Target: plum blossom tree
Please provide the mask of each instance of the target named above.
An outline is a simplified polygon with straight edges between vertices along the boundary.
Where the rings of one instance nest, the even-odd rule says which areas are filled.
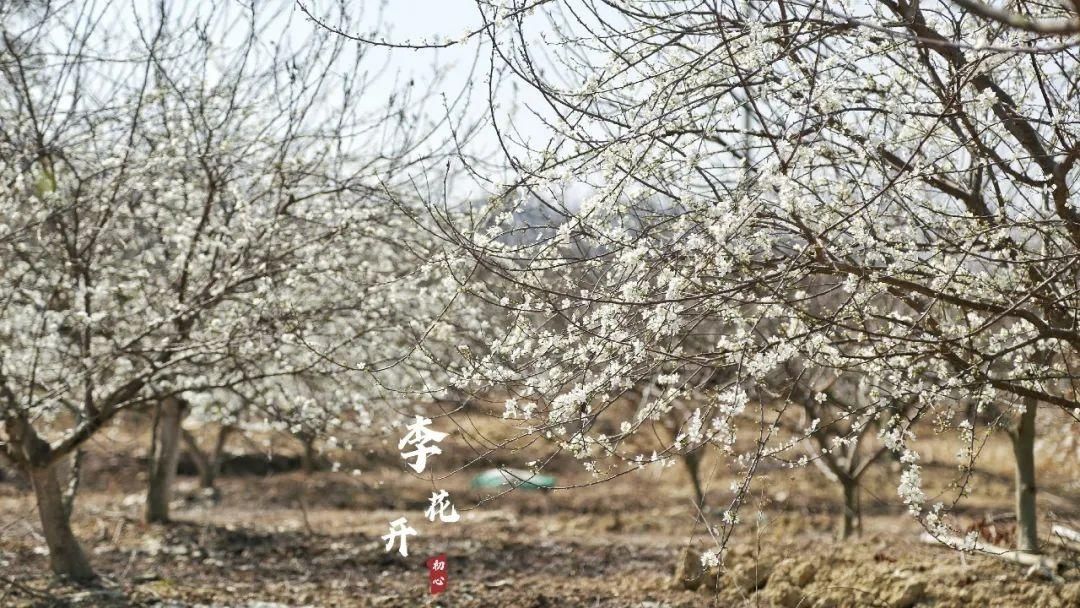
[[[365,54],[338,38],[321,32],[300,36],[288,13],[265,12],[240,4],[121,6],[68,3],[1,5],[0,81],[0,397],[3,426],[0,449],[32,482],[53,572],[83,583],[95,575],[73,532],[57,466],[123,411],[151,406],[159,410],[147,517],[167,520],[168,494],[184,412],[202,395],[306,373],[324,373],[326,354],[295,344],[324,318],[348,316],[353,330],[336,348],[353,363],[370,363],[353,345],[378,333],[386,316],[379,306],[410,301],[395,290],[413,275],[403,252],[410,238],[394,231],[413,223],[386,219],[395,209],[383,196],[435,158],[434,128],[407,112],[415,99],[404,89],[375,113],[362,108],[358,98],[377,74],[356,69]],[[405,357],[393,350],[385,369]],[[426,278],[439,267],[429,261]],[[398,246],[393,262],[383,257]]]
[[[590,462],[615,450],[631,433],[691,392],[714,412],[704,423],[752,477],[760,463],[788,448],[772,431],[780,422],[748,397],[777,369],[799,359],[863,379],[869,418],[905,403],[906,413],[882,422],[878,437],[905,464],[898,491],[911,512],[933,532],[948,532],[943,503],[930,504],[920,481],[917,430],[953,428],[963,443],[971,438],[972,422],[958,423],[966,407],[1002,406],[1016,458],[1017,549],[1039,551],[1033,450],[1038,409],[1054,407],[1074,425],[1078,333],[1075,266],[1080,239],[1076,192],[1080,118],[1074,100],[1078,75],[1075,4],[1031,5],[1008,11],[970,0],[880,0],[864,3],[682,1],[564,2],[478,0],[480,23],[466,38],[490,45],[493,62],[540,100],[532,108],[550,129],[550,144],[539,147],[497,128],[515,175],[493,195],[486,212],[440,223],[442,232],[493,279],[485,287],[516,321],[478,361],[466,383],[516,386],[533,404],[534,426]],[[665,386],[610,433],[597,423],[623,393],[660,370],[666,374]],[[549,211],[546,223],[522,227],[523,211],[539,202]],[[734,370],[722,385],[702,385],[700,369]],[[443,44],[366,39],[369,44],[420,47]],[[725,522],[734,521],[746,482],[737,491]],[[590,190],[584,200],[565,197],[570,185]],[[853,338],[840,349],[833,342],[843,334]],[[506,238],[526,231],[535,239]],[[749,425],[747,408],[759,409]]]

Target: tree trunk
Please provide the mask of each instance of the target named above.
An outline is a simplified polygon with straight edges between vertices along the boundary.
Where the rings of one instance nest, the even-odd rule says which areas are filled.
[[[838,535],[841,540],[845,540],[851,537],[861,527],[856,524],[861,518],[859,502],[859,486],[858,481],[854,479],[840,478],[843,492],[843,511],[840,530]]]
[[[200,488],[204,490],[210,490],[216,498],[219,493],[216,487],[216,479],[220,474],[226,442],[233,429],[231,426],[222,426],[218,432],[213,449],[210,453],[204,452],[200,447],[197,440],[192,433],[186,430],[182,430],[182,437],[198,469]]]
[[[688,472],[691,481],[697,508],[704,508],[705,498],[704,492],[700,477],[700,464],[701,458],[698,451],[683,453],[682,460]]]
[[[65,506],[63,497],[55,466],[36,467],[31,465],[26,468],[33,487],[43,531],[49,551],[50,567],[55,574],[79,583],[86,583],[97,580],[93,570],[70,526],[70,516]]]
[[[172,498],[172,492],[179,456],[179,449],[181,437],[181,424],[187,412],[184,401],[171,396],[160,403],[154,430],[154,438],[150,462],[149,483],[146,504],[145,518],[148,523],[166,523],[170,521],[169,504]]]
[[[303,452],[301,458],[301,465],[304,472],[310,474],[315,472],[317,468],[317,453],[315,447],[315,441],[313,436],[305,435],[298,436],[303,445]]]
[[[1017,550],[1034,553],[1039,552],[1036,511],[1036,483],[1034,454],[1035,432],[1035,423],[1038,401],[1030,398],[1025,400],[1026,411],[1022,414],[1014,432],[1010,433],[1015,460],[1016,509],[1017,527]]]
[[[37,434],[24,415],[16,413],[5,419],[5,427],[10,441],[16,453],[12,457],[21,467],[33,488],[44,535],[49,552],[50,566],[54,573],[80,584],[92,583],[97,578],[70,525],[70,512],[67,510],[56,470],[56,459],[49,444]]]
[[[83,450],[79,448],[74,451],[71,463],[68,478],[68,482],[63,494],[64,508],[69,518],[72,514],[81,479],[81,472],[83,456]]]
[[[200,487],[204,489],[213,488],[215,476],[212,467],[209,456],[203,452],[193,434],[185,429],[181,429],[181,436],[197,468],[200,482]]]
[[[210,485],[205,487],[213,488],[216,482],[216,478],[220,475],[225,448],[228,438],[232,433],[234,429],[232,426],[224,426],[219,429],[215,444],[214,449],[209,459],[209,479]]]

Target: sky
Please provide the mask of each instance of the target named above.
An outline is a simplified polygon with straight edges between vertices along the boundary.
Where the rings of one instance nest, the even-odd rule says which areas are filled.
[[[361,32],[377,29],[384,38],[395,41],[430,39],[440,36],[444,38],[459,38],[466,30],[475,30],[482,22],[474,0],[365,0],[350,3]],[[460,46],[436,50],[389,49],[379,53],[388,59],[390,71],[413,76],[418,83],[429,83],[435,73],[442,77],[432,92],[454,100],[465,85],[471,82],[475,88],[469,97],[465,115],[467,121],[489,119],[486,78],[489,61],[486,47],[480,48],[482,37]],[[549,136],[548,130],[527,111],[527,107],[542,107],[539,96],[524,87],[513,87],[504,81],[495,98],[502,112],[498,115],[504,131],[510,122],[520,136],[535,142],[546,142]],[[499,155],[496,136],[488,127],[478,134],[474,142],[477,152]],[[481,52],[477,63],[478,48]]]
[[[490,126],[487,79],[489,60],[484,37],[475,37],[466,44],[438,50],[385,49],[367,46],[360,69],[381,73],[364,88],[360,107],[374,115],[385,110],[389,96],[411,80],[416,88],[415,97],[427,100],[413,109],[428,120],[445,120],[448,107],[454,127],[482,122],[489,123],[473,135],[467,152],[490,161],[492,172],[505,165],[495,132]],[[341,28],[354,32],[378,32],[379,37],[396,41],[430,38],[460,38],[466,30],[475,30],[482,22],[474,0],[301,0],[316,15],[324,15],[343,1],[350,25]],[[319,26],[307,20],[294,0],[164,0],[173,27],[208,28],[209,38],[222,47],[239,46],[243,40],[250,1],[255,3],[267,57],[272,54],[271,46],[281,44],[300,50]],[[154,30],[160,14],[159,0],[74,0],[77,12],[67,14],[73,21],[64,24],[54,23],[50,33],[58,53],[64,51],[72,42],[72,32],[93,22],[94,48],[108,48],[113,59],[140,52],[138,40]],[[538,96],[524,87],[512,87],[504,82],[494,97],[498,106],[495,116],[504,132],[509,126],[522,137],[543,145],[551,135],[524,107],[542,107]],[[139,78],[140,63],[118,61],[104,67],[113,79]],[[483,196],[483,192],[457,192],[456,196]],[[327,25],[340,25],[339,19],[327,19]],[[343,67],[353,69],[346,60]],[[449,122],[445,136],[450,137]]]

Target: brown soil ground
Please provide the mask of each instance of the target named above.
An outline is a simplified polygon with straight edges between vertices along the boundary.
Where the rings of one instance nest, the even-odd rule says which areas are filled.
[[[422,516],[433,487],[448,489],[460,509],[483,501],[489,492],[470,488],[471,469],[434,481],[405,474],[392,441],[373,441],[353,452],[342,470],[359,467],[362,473],[335,472],[228,475],[220,480],[221,500],[200,496],[193,477],[180,477],[174,525],[146,525],[140,521],[145,437],[113,431],[93,443],[85,461],[83,486],[75,510],[75,527],[104,581],[104,589],[80,590],[51,580],[31,496],[17,478],[0,484],[0,606],[238,606],[272,608],[305,606],[612,607],[784,606],[789,607],[919,606],[950,607],[983,606],[1080,607],[1079,555],[1053,549],[1067,564],[1053,579],[996,558],[966,555],[918,542],[920,529],[896,500],[897,466],[884,461],[864,483],[862,536],[847,542],[834,541],[840,489],[813,470],[770,470],[757,478],[724,561],[727,569],[714,590],[672,589],[673,569],[685,547],[707,548],[712,544],[693,507],[682,468],[639,471],[596,486],[548,492],[519,490],[464,511],[455,524],[430,523]],[[990,445],[975,485],[954,519],[961,527],[1009,510],[1011,494],[1007,445]],[[1043,466],[1042,531],[1054,520],[1080,528],[1080,489],[1075,463]],[[402,515],[421,533],[409,539],[409,558],[386,553],[380,536]],[[441,552],[449,556],[450,591],[434,597],[427,594],[426,558]],[[924,462],[931,485],[945,488],[956,476],[949,445]],[[730,501],[730,472],[708,461],[706,469],[713,472],[708,502],[719,507]],[[556,458],[550,468],[562,483],[585,483],[591,479],[577,464]],[[432,460],[432,469],[446,472],[469,457],[450,440],[446,453]],[[258,445],[236,440],[230,450],[258,454]],[[296,452],[286,439],[275,438],[274,453]],[[994,528],[1007,541],[1008,522]]]

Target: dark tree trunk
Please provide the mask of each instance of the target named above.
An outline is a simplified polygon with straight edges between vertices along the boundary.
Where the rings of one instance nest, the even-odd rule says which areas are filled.
[[[200,487],[204,489],[213,487],[215,478],[209,456],[203,452],[193,434],[189,431],[182,429],[182,438],[197,468],[200,482]]]
[[[700,476],[700,472],[701,456],[699,451],[687,452],[682,455],[682,460],[686,468],[691,481],[695,499],[695,504],[700,508],[704,508],[705,504],[705,498],[703,486]]]
[[[198,444],[197,440],[192,433],[186,430],[182,430],[182,437],[198,469],[200,488],[206,490],[211,490],[217,496],[216,480],[220,474],[226,442],[233,429],[229,426],[224,426],[219,429],[213,449],[210,453],[204,452]]]
[[[213,488],[217,478],[220,474],[225,451],[225,447],[229,437],[232,433],[234,429],[230,426],[224,426],[219,429],[214,448],[210,456],[209,479],[209,486],[203,486]]]
[[[859,501],[859,485],[856,479],[842,477],[840,480],[843,492],[843,511],[840,530],[838,535],[840,539],[845,540],[849,538],[856,532],[861,533],[861,517]]]
[[[29,466],[27,472],[33,487],[43,531],[49,551],[50,565],[53,573],[79,583],[88,583],[94,581],[96,577],[90,564],[71,528],[69,512],[66,508],[55,465],[40,467]]]
[[[158,413],[156,417],[150,467],[145,516],[146,521],[152,523],[166,523],[170,521],[169,503],[171,502],[178,461],[181,436],[181,425],[187,412],[186,404],[178,398],[172,397],[163,400],[158,406]]]
[[[315,439],[313,435],[302,434],[299,438],[303,445],[303,452],[301,458],[301,465],[304,472],[310,474],[315,472],[318,467],[318,457],[315,445]]]
[[[1025,399],[1026,411],[1022,414],[1014,432],[1010,433],[1015,460],[1016,512],[1017,524],[1016,550],[1035,553],[1039,551],[1037,528],[1036,495],[1036,478],[1034,454],[1035,432],[1035,425],[1038,402],[1034,399]]]
[[[97,578],[71,527],[70,516],[56,470],[58,460],[47,442],[40,437],[25,418],[16,414],[7,419],[5,425],[13,449],[9,454],[20,466],[32,486],[44,535],[49,552],[50,567],[55,574],[80,584],[95,582]]]

